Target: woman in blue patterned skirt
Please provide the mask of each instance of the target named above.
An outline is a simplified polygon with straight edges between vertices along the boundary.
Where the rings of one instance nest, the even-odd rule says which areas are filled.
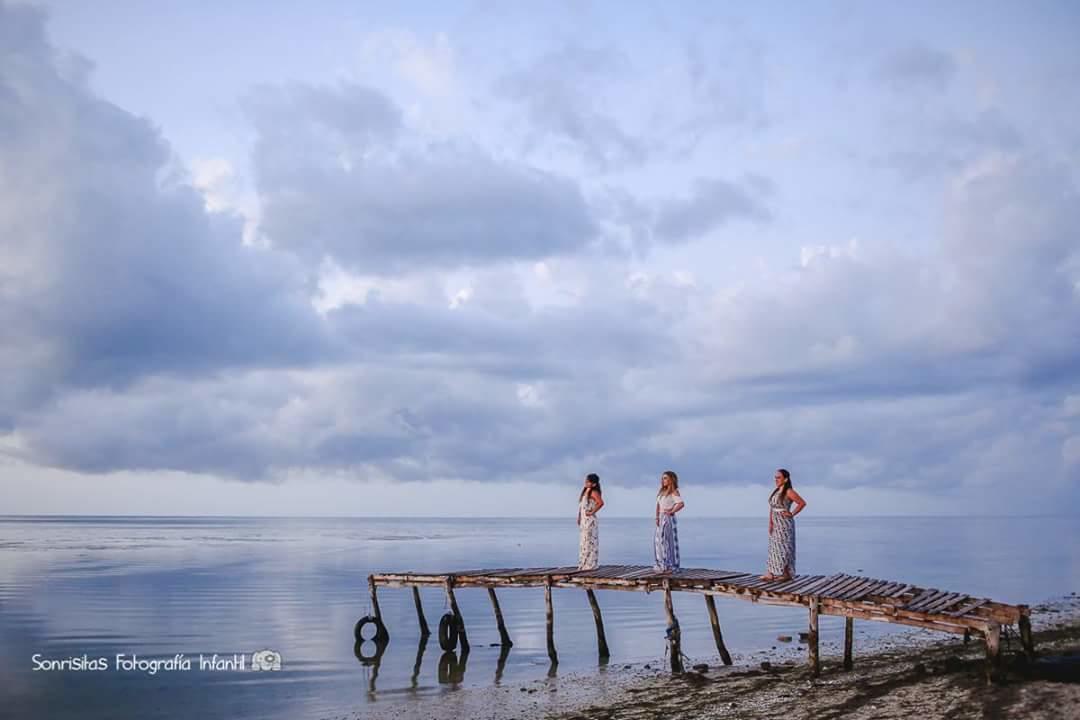
[[[660,478],[661,485],[658,493],[656,507],[656,528],[654,538],[654,552],[655,560],[654,567],[657,572],[678,571],[680,563],[676,515],[685,505],[679,493],[677,474],[672,471],[665,471]]]
[[[762,580],[790,580],[795,573],[796,543],[794,517],[805,508],[806,503],[792,487],[789,472],[781,468],[776,471],[774,478],[776,486],[769,498],[769,538],[767,562],[767,573],[762,576]],[[796,507],[793,512],[790,507],[794,501]]]

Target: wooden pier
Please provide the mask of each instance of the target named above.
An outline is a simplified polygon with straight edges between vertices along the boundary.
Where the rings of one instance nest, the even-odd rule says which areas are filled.
[[[408,572],[369,575],[369,588],[374,614],[357,624],[358,641],[361,623],[374,622],[384,642],[390,640],[378,606],[377,587],[412,587],[422,634],[430,633],[416,587],[438,587],[444,589],[451,610],[440,620],[440,644],[449,651],[460,641],[464,651],[468,649],[467,631],[453,591],[460,588],[487,588],[504,649],[512,644],[498,604],[496,588],[540,587],[545,589],[547,646],[552,664],[559,662],[553,634],[554,615],[551,588],[578,588],[587,591],[596,626],[599,657],[609,655],[602,618],[594,590],[664,592],[671,670],[682,673],[681,633],[671,600],[672,591],[704,594],[717,649],[724,664],[731,664],[715,608],[714,596],[729,596],[760,604],[807,607],[809,620],[807,638],[809,667],[814,676],[820,673],[818,622],[819,615],[845,616],[844,668],[853,667],[853,623],[855,619],[879,621],[969,636],[978,635],[985,639],[988,677],[992,677],[1000,661],[1002,627],[1017,626],[1023,650],[1030,658],[1034,653],[1028,606],[1010,605],[964,594],[857,575],[799,575],[788,581],[765,581],[755,574],[713,569],[684,569],[671,573],[658,573],[650,566],[603,566],[584,572],[575,567],[512,568],[467,570],[436,574]]]

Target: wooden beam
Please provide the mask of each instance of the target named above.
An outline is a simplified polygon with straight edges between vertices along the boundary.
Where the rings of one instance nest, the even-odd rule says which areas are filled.
[[[513,644],[505,626],[499,603],[494,588],[488,587],[487,589],[497,623],[497,627],[499,632],[502,646],[510,648]]]
[[[554,621],[552,595],[552,584],[550,576],[549,576],[545,585],[546,635],[548,655],[553,665],[558,664],[558,659],[553,636]]]
[[[843,665],[845,670],[851,670],[853,666],[853,627],[854,619],[849,616],[845,618],[844,650]]]
[[[608,659],[610,654],[606,639],[601,612],[593,590],[588,588],[586,592],[592,611],[596,628],[598,647],[598,655],[601,661]]]
[[[674,614],[670,585],[670,581],[664,580],[664,599],[666,615],[671,669],[673,673],[682,673],[684,670],[682,662],[681,645],[681,634],[677,619]]]
[[[370,574],[368,579],[371,604],[373,613],[376,620],[376,625],[377,629],[384,637],[384,644],[389,642],[390,637],[387,629],[382,619],[381,612],[378,602],[376,585],[372,576]],[[377,633],[376,638],[380,637]]]
[[[422,638],[425,639],[429,637],[431,633],[424,613],[418,587],[414,586],[412,588],[414,602],[418,618]]]
[[[1035,652],[1030,620],[1028,612],[1022,612],[1018,624],[1022,647],[1029,662],[1035,658]]]
[[[713,595],[705,594],[705,599],[716,646],[723,663],[726,665],[731,665],[732,661],[731,657],[724,643],[718,618]]]
[[[816,677],[820,675],[820,669],[818,639],[819,602],[816,598],[811,600],[809,608],[808,651],[809,668],[812,676]]]
[[[470,647],[467,638],[465,623],[455,598],[453,589],[455,582],[454,576],[447,575],[444,579],[445,588],[448,601],[452,612],[456,619],[459,632],[459,639],[461,648],[463,653],[468,653]]]
[[[996,623],[991,623],[988,627],[985,633],[986,651],[986,675],[988,683],[992,681],[995,677],[1000,664],[1000,636],[1001,626]]]

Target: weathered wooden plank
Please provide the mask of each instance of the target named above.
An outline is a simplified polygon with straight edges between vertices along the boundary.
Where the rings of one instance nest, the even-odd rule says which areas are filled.
[[[949,594],[944,591],[933,589],[927,589],[922,593],[906,603],[903,607],[903,609],[915,611],[922,611],[923,607]]]
[[[965,605],[958,610],[947,613],[948,615],[953,617],[964,616],[989,603],[991,601],[984,599],[976,599]]]
[[[858,584],[862,584],[863,580],[856,576],[845,576],[845,578],[819,591],[818,595],[839,598],[848,589]]]
[[[803,589],[824,578],[826,576],[818,575],[810,575],[808,576],[803,576],[784,588],[784,592],[788,592],[796,594],[801,594]]]
[[[948,593],[943,597],[933,601],[921,608],[921,611],[930,614],[944,613],[949,608],[967,600],[971,597],[964,593],[954,593]]]
[[[882,580],[872,579],[846,593],[844,599],[853,601],[862,599],[876,594],[876,591],[883,587],[885,583]]]
[[[806,587],[799,591],[799,594],[807,595],[820,594],[820,590],[827,587],[841,578],[844,574],[838,574],[834,575],[828,576],[821,580]]]
[[[890,593],[889,598],[901,598],[909,592],[913,592],[917,593],[923,591],[910,584],[905,584]]]

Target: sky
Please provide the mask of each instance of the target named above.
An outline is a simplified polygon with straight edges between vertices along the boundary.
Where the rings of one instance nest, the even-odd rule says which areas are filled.
[[[756,3],[745,8],[708,3],[358,3],[53,1],[0,4],[0,513],[516,516],[574,514],[582,475],[600,473],[610,515],[650,515],[660,472],[677,470],[689,513],[705,516],[762,514],[774,468],[788,467],[812,514],[1036,514],[1061,512],[1080,501],[1080,17],[1075,3]]]

